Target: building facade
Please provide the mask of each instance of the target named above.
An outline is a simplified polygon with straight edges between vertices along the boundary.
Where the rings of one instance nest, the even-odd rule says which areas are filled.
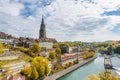
[[[62,54],[69,53],[74,53],[78,52],[78,48],[76,47],[63,46],[61,48],[60,46],[61,52]]]
[[[48,49],[52,49],[53,45],[53,42],[39,42],[39,45],[44,48]]]

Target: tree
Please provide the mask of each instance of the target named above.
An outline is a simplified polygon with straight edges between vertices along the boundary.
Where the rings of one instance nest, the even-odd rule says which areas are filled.
[[[21,70],[21,74],[26,76],[26,77],[31,75],[31,68],[30,67],[26,67]]]
[[[113,51],[116,53],[120,54],[120,46],[116,47],[117,48]]]
[[[85,79],[88,80],[100,80],[100,78],[94,74],[90,75]]]
[[[3,46],[1,42],[0,45],[0,54],[4,53]]]
[[[56,53],[54,51],[50,51],[49,54],[49,58],[53,60],[57,59],[56,58]]]
[[[86,59],[94,56],[95,54],[95,52],[94,51],[90,51],[88,52],[82,56],[84,60],[85,59]]]
[[[72,42],[67,43],[70,44],[68,45],[72,47],[76,46],[76,43]]]
[[[39,77],[38,73],[35,67],[31,68],[33,69],[30,77],[31,77],[32,80],[37,80]]]
[[[66,46],[70,46],[66,43],[62,42],[60,43],[59,44],[60,47]]]
[[[31,52],[34,53],[35,53],[35,55],[39,54],[41,50],[41,48],[38,43],[34,42],[36,43],[33,43],[32,47],[30,49]]]
[[[107,70],[103,72],[101,72],[100,71],[99,76],[94,75],[94,74],[87,77],[86,80],[120,80],[120,78],[116,76],[116,75],[112,73],[108,70]]]
[[[9,67],[6,67],[5,69],[5,73],[7,76],[11,74],[11,69],[10,71]]]
[[[2,68],[2,63],[0,61],[0,68]]]
[[[58,48],[59,47],[58,43],[54,43],[56,44],[53,44],[53,48]]]
[[[44,58],[39,56],[40,57],[35,57],[32,62],[31,65],[32,70],[31,77],[33,80],[35,80],[33,79],[37,80],[42,78],[50,72],[50,69],[48,65],[48,60]]]
[[[120,78],[115,75],[108,70],[107,70],[103,72],[101,72],[100,71],[99,76],[101,80],[120,80]]]
[[[61,56],[61,49],[60,48],[56,48],[55,52],[58,58],[59,57]]]

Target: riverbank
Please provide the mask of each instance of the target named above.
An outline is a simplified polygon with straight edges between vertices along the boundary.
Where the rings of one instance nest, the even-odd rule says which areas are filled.
[[[97,56],[95,56],[93,57],[88,59],[80,62],[77,64],[70,67],[59,72],[50,76],[45,77],[45,79],[43,80],[55,80],[71,72],[72,71],[73,71],[84,65],[89,62],[97,58]]]

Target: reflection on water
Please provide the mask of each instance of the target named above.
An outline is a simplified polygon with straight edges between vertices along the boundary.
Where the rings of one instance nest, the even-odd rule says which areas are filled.
[[[99,72],[104,71],[104,59],[103,55],[98,54],[98,56],[95,60],[88,63],[74,71],[58,79],[59,80],[85,80],[86,77],[91,74],[99,74]],[[120,58],[116,57],[117,56],[119,55],[116,55],[111,57],[113,66],[115,66],[120,67],[119,62],[120,62]]]

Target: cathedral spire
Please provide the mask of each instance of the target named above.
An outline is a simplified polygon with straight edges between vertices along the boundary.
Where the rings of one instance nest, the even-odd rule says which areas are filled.
[[[41,24],[44,24],[44,16],[42,14],[42,20]]]
[[[44,22],[44,16],[42,14],[42,19],[40,28],[39,33],[39,39],[42,38],[46,38],[46,28]]]

